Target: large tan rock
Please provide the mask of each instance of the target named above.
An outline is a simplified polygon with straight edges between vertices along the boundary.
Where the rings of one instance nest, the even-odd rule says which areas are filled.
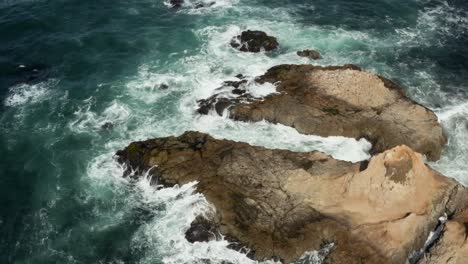
[[[277,85],[276,89],[278,93],[271,94],[263,98],[256,98],[242,88],[247,85],[245,80],[240,82],[227,82],[225,86],[232,86],[232,94],[219,93],[205,100],[200,100],[199,113],[206,114],[213,108],[220,114],[227,108],[230,118],[243,121],[258,121],[265,120],[294,127],[301,133],[325,136],[343,136],[357,138],[368,138],[373,144],[373,153],[378,153],[401,144],[407,145],[416,151],[426,155],[431,160],[437,160],[440,156],[441,150],[446,141],[445,136],[435,114],[425,107],[414,102],[405,96],[403,90],[397,85],[389,80],[369,72],[363,71],[356,66],[351,65],[328,67],[324,67],[309,65],[279,65],[268,70],[264,75],[257,78],[257,83],[272,83]]]
[[[334,241],[335,245],[327,260],[331,263],[403,263],[410,253],[422,247],[429,233],[436,226],[438,218],[447,210],[451,212],[468,205],[466,190],[455,182],[441,175],[424,164],[422,156],[405,146],[398,146],[373,157],[370,162],[354,163],[336,160],[320,152],[297,153],[285,150],[269,149],[226,140],[217,140],[205,134],[194,132],[187,132],[179,137],[170,137],[132,143],[125,149],[117,153],[120,161],[140,172],[153,168],[150,172],[166,185],[183,184],[193,181],[199,181],[197,188],[217,210],[217,216],[214,220],[222,233],[253,249],[255,257],[259,259],[278,257],[288,263],[297,259],[306,251],[319,249],[325,244]]]

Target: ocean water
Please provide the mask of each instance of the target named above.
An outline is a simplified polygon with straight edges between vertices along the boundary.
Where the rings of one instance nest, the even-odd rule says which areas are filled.
[[[324,59],[312,62],[322,65],[356,64],[400,83],[411,98],[435,111],[450,139],[441,159],[430,166],[468,186],[468,3],[464,0],[307,0],[218,0],[210,7],[193,9],[197,2],[212,2],[189,0],[180,10],[172,10],[163,0],[95,1],[83,0],[0,0],[0,263],[256,263],[240,253],[226,248],[227,241],[189,244],[184,238],[184,232],[196,216],[213,210],[202,195],[193,192],[196,183],[157,190],[144,179],[132,182],[122,177],[123,168],[112,158],[115,151],[136,140],[180,134],[187,130],[208,132],[215,137],[247,142],[256,145],[300,151],[321,150],[343,160],[357,161],[369,158],[370,142],[339,137],[326,138],[302,135],[291,128],[262,122],[253,124],[236,122],[215,115],[201,116],[195,113],[196,100],[210,96],[220,84],[238,74],[253,76],[260,75],[271,66],[283,63],[312,63],[307,59],[296,56],[295,51],[307,48],[318,49]],[[277,37],[282,49],[272,54],[253,54],[241,53],[229,47],[229,40],[244,29],[259,29]],[[321,263],[320,251],[310,251],[304,257],[302,263]],[[270,87],[261,87],[262,94],[272,92]],[[110,129],[101,128],[108,122],[113,123]],[[164,83],[169,89],[159,89]]]

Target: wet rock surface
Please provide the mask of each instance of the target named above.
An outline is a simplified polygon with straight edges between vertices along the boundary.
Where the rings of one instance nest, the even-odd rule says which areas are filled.
[[[253,250],[252,257],[259,259],[279,258],[286,263],[299,259],[304,252],[321,249],[323,245],[333,243],[333,248],[326,258],[327,263],[404,263],[410,253],[422,247],[430,231],[434,230],[440,216],[446,213],[455,215],[468,205],[468,196],[465,189],[454,181],[443,176],[425,165],[422,156],[405,146],[398,146],[375,156],[366,164],[341,161],[316,151],[303,153],[264,148],[227,140],[217,140],[206,134],[195,132],[187,132],[180,136],[155,139],[133,143],[117,154],[118,160],[139,174],[152,168],[150,173],[167,186],[198,181],[197,191],[201,192],[216,209],[215,224],[197,219],[187,233],[188,239],[194,241],[206,241],[214,238],[211,234],[215,228],[235,241],[238,248],[245,246]]]
[[[259,52],[263,50],[266,51],[272,51],[277,49],[279,45],[276,38],[268,35],[265,32],[248,30],[241,33],[241,34],[233,38],[231,42],[232,47],[244,52]]]
[[[221,237],[219,233],[219,228],[215,222],[211,221],[204,217],[199,216],[192,222],[190,227],[185,233],[185,237],[188,241],[192,243],[197,242],[207,242],[213,240],[220,239]]]
[[[300,51],[297,51],[297,55],[301,57],[306,57],[315,60],[321,59],[322,58],[321,54],[317,51],[308,49]]]
[[[333,66],[324,67],[311,65],[279,65],[268,70],[264,75],[257,77],[256,82],[260,84],[270,83],[275,84],[277,93],[272,94],[262,98],[257,98],[233,85],[232,91],[235,96],[226,97],[224,93],[218,93],[204,100],[200,100],[198,112],[202,114],[208,114],[212,108],[219,114],[228,109],[230,119],[242,121],[256,121],[266,120],[273,123],[279,123],[296,128],[300,133],[324,136],[340,136],[369,139],[373,145],[372,153],[379,153],[401,144],[405,144],[416,151],[425,155],[431,160],[438,160],[443,147],[446,143],[446,139],[436,116],[432,111],[406,97],[402,88],[395,83],[385,78],[369,72],[364,71],[355,65]]]

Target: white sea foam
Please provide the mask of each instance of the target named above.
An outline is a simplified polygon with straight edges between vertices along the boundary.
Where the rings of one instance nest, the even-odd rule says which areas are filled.
[[[448,137],[448,143],[444,150],[441,158],[439,161],[431,163],[433,167],[445,175],[452,177],[464,185],[468,187],[468,179],[467,175],[468,167],[467,159],[468,151],[468,102],[464,101],[438,110],[436,112]]]
[[[331,252],[335,246],[335,244],[333,243],[329,243],[322,247],[321,249],[307,252],[295,263],[297,264],[321,264]]]
[[[236,4],[240,0],[184,0],[182,4],[182,10],[180,11],[186,11],[193,14],[199,14],[203,12],[208,9],[208,10],[213,9],[225,9],[231,7]],[[172,6],[169,0],[165,0],[163,3],[168,7],[172,7]]]
[[[147,64],[145,64],[139,67],[138,74],[137,78],[129,82],[126,86],[128,91],[135,99],[140,100],[148,104],[154,103],[173,92],[183,90],[189,80],[179,73],[160,73],[152,72]]]
[[[99,114],[97,114],[93,111],[91,109],[94,101],[93,98],[89,98],[85,104],[73,114],[77,117],[69,124],[69,128],[73,131],[81,133],[94,132],[94,130],[101,129],[103,125],[110,122],[113,126],[125,123],[129,118],[131,114],[131,110],[125,105],[115,100],[106,108]]]
[[[165,210],[158,212],[159,216],[140,228],[132,240],[132,247],[146,247],[155,248],[156,252],[149,251],[142,262],[146,263],[150,263],[157,251],[157,257],[162,257],[164,263],[203,263],[204,260],[208,259],[213,263],[221,263],[222,261],[236,263],[255,263],[244,255],[234,250],[227,249],[228,242],[224,240],[216,241],[212,241],[208,243],[191,243],[186,240],[184,234],[197,215],[203,214],[207,213],[213,209],[201,194],[194,194],[194,188],[196,183],[190,183],[180,187],[176,186],[175,187],[156,190],[154,186],[150,186],[148,180],[141,180],[137,184],[143,195],[144,199],[144,203],[155,203],[164,204]]]
[[[438,1],[438,4],[424,9],[419,12],[416,26],[402,29],[396,29],[396,31],[399,35],[399,41],[397,42],[399,45],[422,46],[436,45],[442,47],[448,37],[454,38],[458,37],[462,34],[467,32],[468,28],[468,12],[456,8],[452,6],[446,1]]]
[[[296,129],[279,124],[272,124],[266,121],[251,123],[234,121],[225,117],[221,117],[216,115],[205,115],[195,119],[193,123],[195,130],[207,133],[219,139],[227,139],[237,141],[246,142],[252,145],[263,146],[269,148],[289,149],[290,150],[304,152],[316,150],[330,154],[335,158],[355,162],[367,159],[371,156],[368,153],[372,145],[365,139],[356,140],[351,138],[339,137],[324,137],[300,134]]]
[[[253,96],[258,98],[262,98],[268,95],[272,94],[277,93],[276,88],[277,87],[273,84],[269,83],[260,84],[255,82],[252,82],[252,83],[246,86],[247,91]]]
[[[3,103],[7,106],[18,106],[37,103],[47,99],[47,95],[51,92],[50,88],[58,83],[56,80],[53,79],[46,81],[35,84],[29,84],[23,83],[10,87],[8,96]]]
[[[198,5],[202,4],[204,6],[201,8],[224,8],[231,7],[240,1],[238,0],[184,0],[184,5],[189,7],[192,8],[197,6]]]

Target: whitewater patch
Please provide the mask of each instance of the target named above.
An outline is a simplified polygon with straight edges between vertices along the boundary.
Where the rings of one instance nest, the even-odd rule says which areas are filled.
[[[468,101],[459,101],[452,105],[439,109],[435,111],[444,129],[448,135],[448,142],[439,161],[431,163],[433,167],[444,175],[454,178],[463,185],[468,187],[468,179],[467,175],[468,167],[467,159],[468,149]]]
[[[260,84],[255,82],[250,82],[246,87],[247,92],[254,97],[258,98],[262,98],[269,95],[277,93],[275,85],[267,82],[267,83]]]
[[[22,83],[9,88],[9,94],[5,100],[4,103],[5,106],[10,106],[12,107],[38,103],[47,99],[49,94],[52,92],[49,90],[59,82],[55,79],[51,79],[44,82],[33,84]]]
[[[295,264],[321,264],[331,252],[335,246],[335,243],[329,243],[324,245],[321,249],[313,251],[309,251],[304,254]]]
[[[422,45],[427,46],[437,46],[442,47],[448,38],[457,38],[468,31],[468,12],[455,8],[446,1],[442,0],[432,7],[427,7],[419,11],[415,27],[395,29],[401,39],[397,42],[399,45],[420,46]]]
[[[181,91],[189,84],[188,82],[189,80],[182,75],[174,73],[162,73],[152,72],[150,66],[146,64],[144,64],[138,68],[138,76],[133,80],[127,83],[126,87],[129,94],[137,100],[141,100],[148,104],[157,102],[157,101],[173,92],[177,91]]]
[[[145,203],[155,203],[164,204],[164,210],[158,212],[158,216],[139,229],[133,237],[132,242],[132,247],[147,247],[156,249],[158,257],[162,257],[162,261],[169,264],[188,263],[203,263],[207,258],[213,263],[231,262],[229,263],[256,263],[237,251],[231,250],[227,248],[228,242],[224,240],[214,241],[207,243],[190,243],[185,238],[185,232],[197,215],[202,215],[207,214],[214,209],[208,203],[202,194],[195,193],[195,182],[190,183],[179,187],[179,186],[157,190],[149,184],[149,178],[140,180],[136,185],[141,192]],[[143,262],[148,264],[155,257],[151,251],[146,251],[147,255],[144,257]]]
[[[131,114],[131,110],[125,105],[115,100],[106,108],[104,110],[100,115],[91,110],[94,100],[92,96],[86,100],[84,105],[74,112],[75,117],[77,118],[68,124],[69,129],[78,133],[89,133],[102,128],[104,125],[109,123],[113,125],[123,124],[130,118]]]
[[[193,124],[195,130],[209,134],[214,137],[220,139],[226,139],[248,143],[252,145],[275,149],[287,149],[292,151],[307,152],[316,150],[324,152],[335,158],[352,162],[357,162],[370,158],[369,151],[371,148],[371,143],[364,139],[357,140],[350,138],[336,136],[332,137],[325,137],[301,134],[295,129],[291,127],[278,124],[274,124],[264,121],[254,123],[234,121],[225,116],[223,117],[214,114],[200,116],[196,118]]]
[[[239,0],[183,0],[182,6],[182,10],[192,14],[199,14],[207,10],[211,10],[215,9],[222,10],[231,7],[239,2]],[[166,0],[162,3],[169,8],[172,8],[172,3],[168,0]]]

